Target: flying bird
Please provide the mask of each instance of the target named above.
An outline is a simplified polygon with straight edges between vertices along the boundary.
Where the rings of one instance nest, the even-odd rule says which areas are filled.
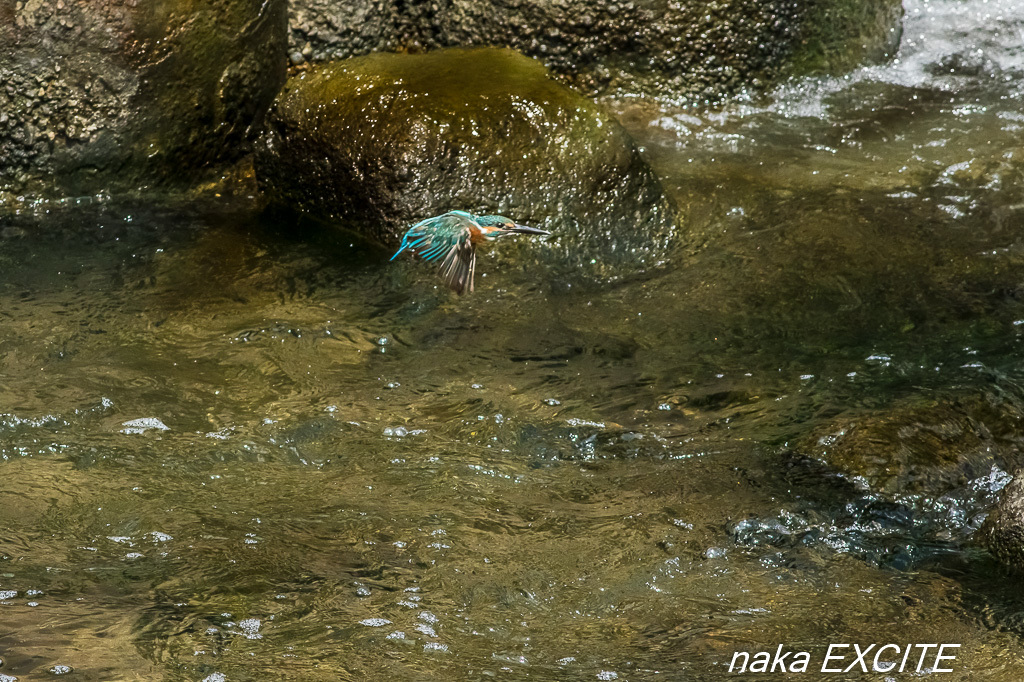
[[[446,284],[458,294],[474,291],[474,279],[476,259],[476,248],[479,243],[513,233],[547,235],[551,233],[537,228],[517,224],[504,216],[496,215],[476,216],[468,212],[456,210],[421,221],[413,226],[404,234],[399,250],[391,257],[391,261],[404,251],[409,250],[428,262],[439,263],[439,271]]]

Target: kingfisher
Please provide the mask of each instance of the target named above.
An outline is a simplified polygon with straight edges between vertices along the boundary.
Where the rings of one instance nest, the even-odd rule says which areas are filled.
[[[508,218],[498,215],[477,216],[465,211],[456,210],[415,223],[405,234],[398,250],[391,258],[392,262],[399,254],[408,249],[428,262],[440,263],[439,272],[448,286],[459,294],[474,290],[474,280],[476,257],[476,246],[484,241],[493,240],[503,235],[516,233],[523,234],[550,235],[548,231],[515,223]]]

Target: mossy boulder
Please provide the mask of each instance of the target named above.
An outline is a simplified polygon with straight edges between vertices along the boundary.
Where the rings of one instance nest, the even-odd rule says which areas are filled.
[[[28,0],[0,3],[0,198],[21,192],[39,196],[91,194],[164,184],[182,185],[194,182],[199,169],[218,169],[240,157],[260,131],[262,117],[285,78],[287,17],[285,0],[216,0],[200,3],[184,0],[157,0],[151,2],[80,0]]]
[[[623,128],[599,107],[551,79],[543,64],[506,49],[444,49],[419,55],[381,53],[323,65],[291,77],[278,99],[268,123],[268,137],[256,160],[257,179],[267,194],[278,201],[321,218],[343,222],[385,244],[395,245],[410,223],[457,208],[477,213],[500,213],[557,233],[543,242],[552,263],[604,279],[651,266],[663,258],[675,228],[675,209]]]
[[[997,558],[1009,567],[1024,573],[1024,474],[1018,474],[1003,490],[1000,500],[989,515],[979,533],[980,540]]]
[[[342,4],[318,0],[292,0],[290,22],[291,49],[317,62],[382,50],[417,50],[456,46],[507,46],[544,62],[550,69],[590,93],[610,89],[626,95],[641,92],[694,101],[714,100],[739,90],[763,87],[785,75],[845,70],[860,63],[888,58],[898,48],[902,7],[901,0],[726,0],[710,3],[705,0],[562,0],[554,3],[549,0],[451,0],[442,4],[432,0],[358,0]]]

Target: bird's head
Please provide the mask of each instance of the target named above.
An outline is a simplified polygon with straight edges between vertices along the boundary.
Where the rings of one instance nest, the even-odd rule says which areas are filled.
[[[476,222],[480,226],[482,235],[488,239],[493,239],[504,234],[513,233],[547,235],[551,233],[541,229],[514,223],[511,219],[498,215],[487,215],[476,218]]]

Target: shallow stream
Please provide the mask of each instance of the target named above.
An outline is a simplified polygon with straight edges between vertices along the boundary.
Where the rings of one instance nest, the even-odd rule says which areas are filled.
[[[389,252],[342,231],[247,210],[247,202],[102,201],[94,205],[37,206],[0,219],[0,678],[84,680],[722,680],[735,651],[809,650],[816,670],[829,643],[960,643],[951,679],[1024,680],[1024,591],[971,538],[1020,458],[1024,431],[1024,5],[1017,0],[909,0],[898,61],[830,79],[805,79],[713,112],[622,95],[609,102],[682,208],[682,230],[672,256],[657,270],[606,286],[548,278],[498,248],[479,262],[476,295],[457,298],[439,288],[428,267],[386,262]],[[856,671],[827,679],[903,679]]]

